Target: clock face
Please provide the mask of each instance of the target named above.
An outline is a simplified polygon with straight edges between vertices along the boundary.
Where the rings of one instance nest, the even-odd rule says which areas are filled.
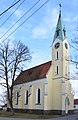
[[[58,49],[60,45],[59,41],[58,43],[55,44],[55,49]]]
[[[68,49],[68,46],[66,42],[65,44],[65,48]]]

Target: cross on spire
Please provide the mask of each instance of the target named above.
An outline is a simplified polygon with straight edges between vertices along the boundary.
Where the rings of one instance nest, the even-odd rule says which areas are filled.
[[[61,9],[62,5],[60,4],[59,3],[60,10],[61,12]]]
[[[61,9],[62,5],[60,3],[59,5],[60,9],[59,14],[59,20],[61,17]]]

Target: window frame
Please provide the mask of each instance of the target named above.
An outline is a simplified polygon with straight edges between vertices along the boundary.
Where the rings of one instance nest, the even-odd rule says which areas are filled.
[[[28,105],[28,90],[26,90],[25,93],[25,104]]]
[[[56,37],[60,36],[59,35],[60,30],[59,28],[56,32]]]
[[[36,91],[36,105],[40,105],[41,103],[41,92],[40,88],[37,88]]]
[[[58,50],[56,53],[56,58],[58,61]]]
[[[56,75],[58,75],[59,74],[59,70],[57,65],[56,70]]]
[[[17,90],[16,95],[16,105],[18,105],[18,101],[19,93]]]

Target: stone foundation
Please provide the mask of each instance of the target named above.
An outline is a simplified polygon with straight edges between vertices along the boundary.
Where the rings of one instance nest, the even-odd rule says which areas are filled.
[[[61,115],[65,115],[66,114],[64,110],[42,110],[34,109],[36,110],[32,109],[16,109],[14,108],[15,113],[16,112],[20,112],[32,114],[50,114]],[[74,113],[74,110],[70,110],[69,109],[68,114],[70,114]],[[8,108],[7,111],[10,111],[10,108]]]

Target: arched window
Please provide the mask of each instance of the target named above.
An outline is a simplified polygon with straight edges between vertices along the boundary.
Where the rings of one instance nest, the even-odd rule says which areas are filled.
[[[29,90],[25,91],[25,104],[28,104],[28,91]]]
[[[66,36],[66,31],[64,30],[63,29],[64,37]]]
[[[58,59],[58,50],[56,53],[56,59]]]
[[[17,90],[16,95],[16,105],[18,105],[18,104],[19,92]]]
[[[58,74],[58,65],[57,67],[56,74]]]
[[[40,93],[41,95],[40,91],[39,87],[36,91],[36,104],[40,104],[40,95],[41,97]]]
[[[56,36],[58,37],[59,36],[59,32],[60,30],[59,28],[56,32]]]

